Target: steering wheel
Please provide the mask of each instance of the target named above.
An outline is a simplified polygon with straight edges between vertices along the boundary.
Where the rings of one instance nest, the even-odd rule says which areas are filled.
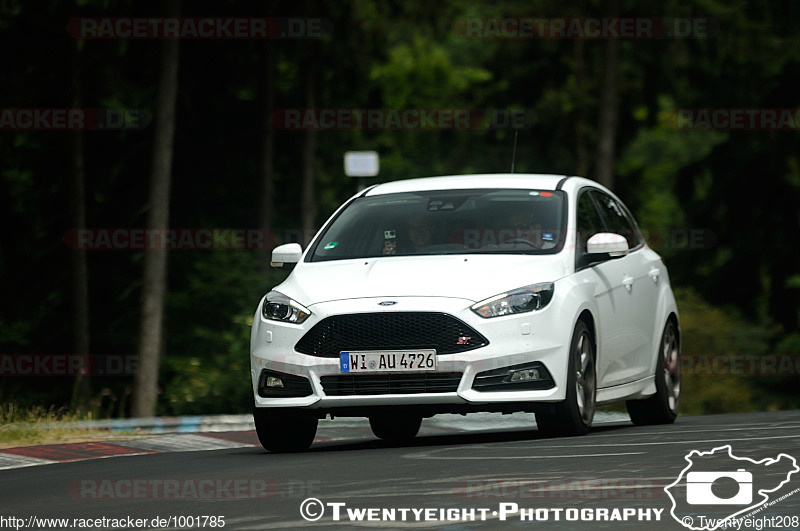
[[[524,238],[514,238],[514,239],[503,241],[501,245],[516,244],[525,244],[531,247],[536,250],[540,250],[541,248],[539,245],[532,241]]]

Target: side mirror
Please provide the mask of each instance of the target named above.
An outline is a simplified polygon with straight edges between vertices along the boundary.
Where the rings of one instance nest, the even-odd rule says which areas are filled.
[[[302,257],[302,247],[296,243],[288,243],[276,247],[272,252],[271,262],[270,265],[274,268],[286,270],[293,270]]]
[[[628,244],[625,237],[618,234],[605,232],[598,233],[589,238],[587,242],[587,251],[588,255],[607,254],[610,258],[624,256],[629,250]]]

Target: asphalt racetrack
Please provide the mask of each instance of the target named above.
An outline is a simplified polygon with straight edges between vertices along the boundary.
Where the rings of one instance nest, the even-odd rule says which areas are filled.
[[[800,411],[682,417],[672,426],[637,427],[611,414],[584,437],[544,439],[525,422],[533,416],[514,416],[514,423],[491,422],[501,415],[425,420],[419,437],[410,445],[394,446],[375,439],[366,423],[352,419],[322,422],[312,449],[301,454],[269,454],[259,447],[252,431],[227,436],[242,443],[239,447],[200,451],[172,451],[0,470],[0,515],[27,518],[110,519],[146,519],[145,529],[213,528],[211,517],[224,517],[224,529],[354,528],[475,529],[558,529],[627,528],[685,529],[669,514],[673,502],[663,489],[675,481],[688,463],[684,457],[692,450],[706,451],[729,444],[734,455],[758,461],[784,454],[800,458]],[[794,473],[769,499],[794,493],[758,513],[758,517],[777,518],[777,529],[793,529],[800,507],[800,473]],[[381,510],[371,512],[380,518],[369,521],[369,509],[394,509],[393,520],[381,520]],[[787,469],[767,470],[767,479],[779,485]],[[730,514],[728,505],[711,506],[705,517]],[[165,525],[153,525],[153,518],[171,518]],[[592,520],[566,520],[569,512]],[[109,520],[94,523],[94,527],[112,528]],[[320,518],[312,522],[301,517],[301,505],[309,518]],[[523,513],[535,520],[524,522]],[[65,527],[80,528],[82,522]]]

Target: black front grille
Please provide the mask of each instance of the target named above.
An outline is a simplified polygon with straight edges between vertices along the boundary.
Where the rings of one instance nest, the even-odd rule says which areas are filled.
[[[406,394],[433,393],[442,393],[455,392],[461,379],[462,373],[435,373],[413,374],[396,374],[345,375],[323,376],[320,380],[326,395],[331,396]]]
[[[318,323],[302,337],[295,347],[298,352],[310,355],[324,357],[338,357],[341,351],[420,349],[435,349],[439,355],[464,352],[488,345],[488,340],[465,323],[448,314],[429,312],[385,312],[381,313],[351,314],[328,317]]]

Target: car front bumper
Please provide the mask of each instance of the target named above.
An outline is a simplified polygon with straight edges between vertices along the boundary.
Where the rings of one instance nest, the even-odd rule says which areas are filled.
[[[312,315],[301,325],[266,320],[261,316],[261,303],[255,315],[251,338],[251,377],[256,407],[281,407],[329,410],[342,410],[375,406],[430,406],[435,410],[456,410],[462,405],[476,411],[490,411],[503,404],[512,407],[516,404],[523,410],[527,404],[559,402],[565,398],[568,351],[572,323],[559,318],[559,301],[555,299],[541,311],[484,319],[470,310],[473,301],[455,298],[427,297],[407,297],[393,298],[399,304],[387,307],[378,306],[386,297],[324,302],[311,306]],[[473,328],[488,339],[488,345],[461,353],[438,355],[437,373],[461,373],[456,389],[448,392],[401,394],[361,394],[345,396],[331,396],[325,392],[322,378],[341,375],[339,357],[318,357],[299,353],[293,347],[319,321],[331,315],[388,312],[394,311],[415,312],[442,312],[454,316]],[[504,390],[480,391],[473,389],[476,375],[482,372],[540,361],[552,378],[554,385],[548,389],[532,390]],[[258,392],[259,378],[263,369],[308,378],[312,393],[301,397],[261,397]]]

